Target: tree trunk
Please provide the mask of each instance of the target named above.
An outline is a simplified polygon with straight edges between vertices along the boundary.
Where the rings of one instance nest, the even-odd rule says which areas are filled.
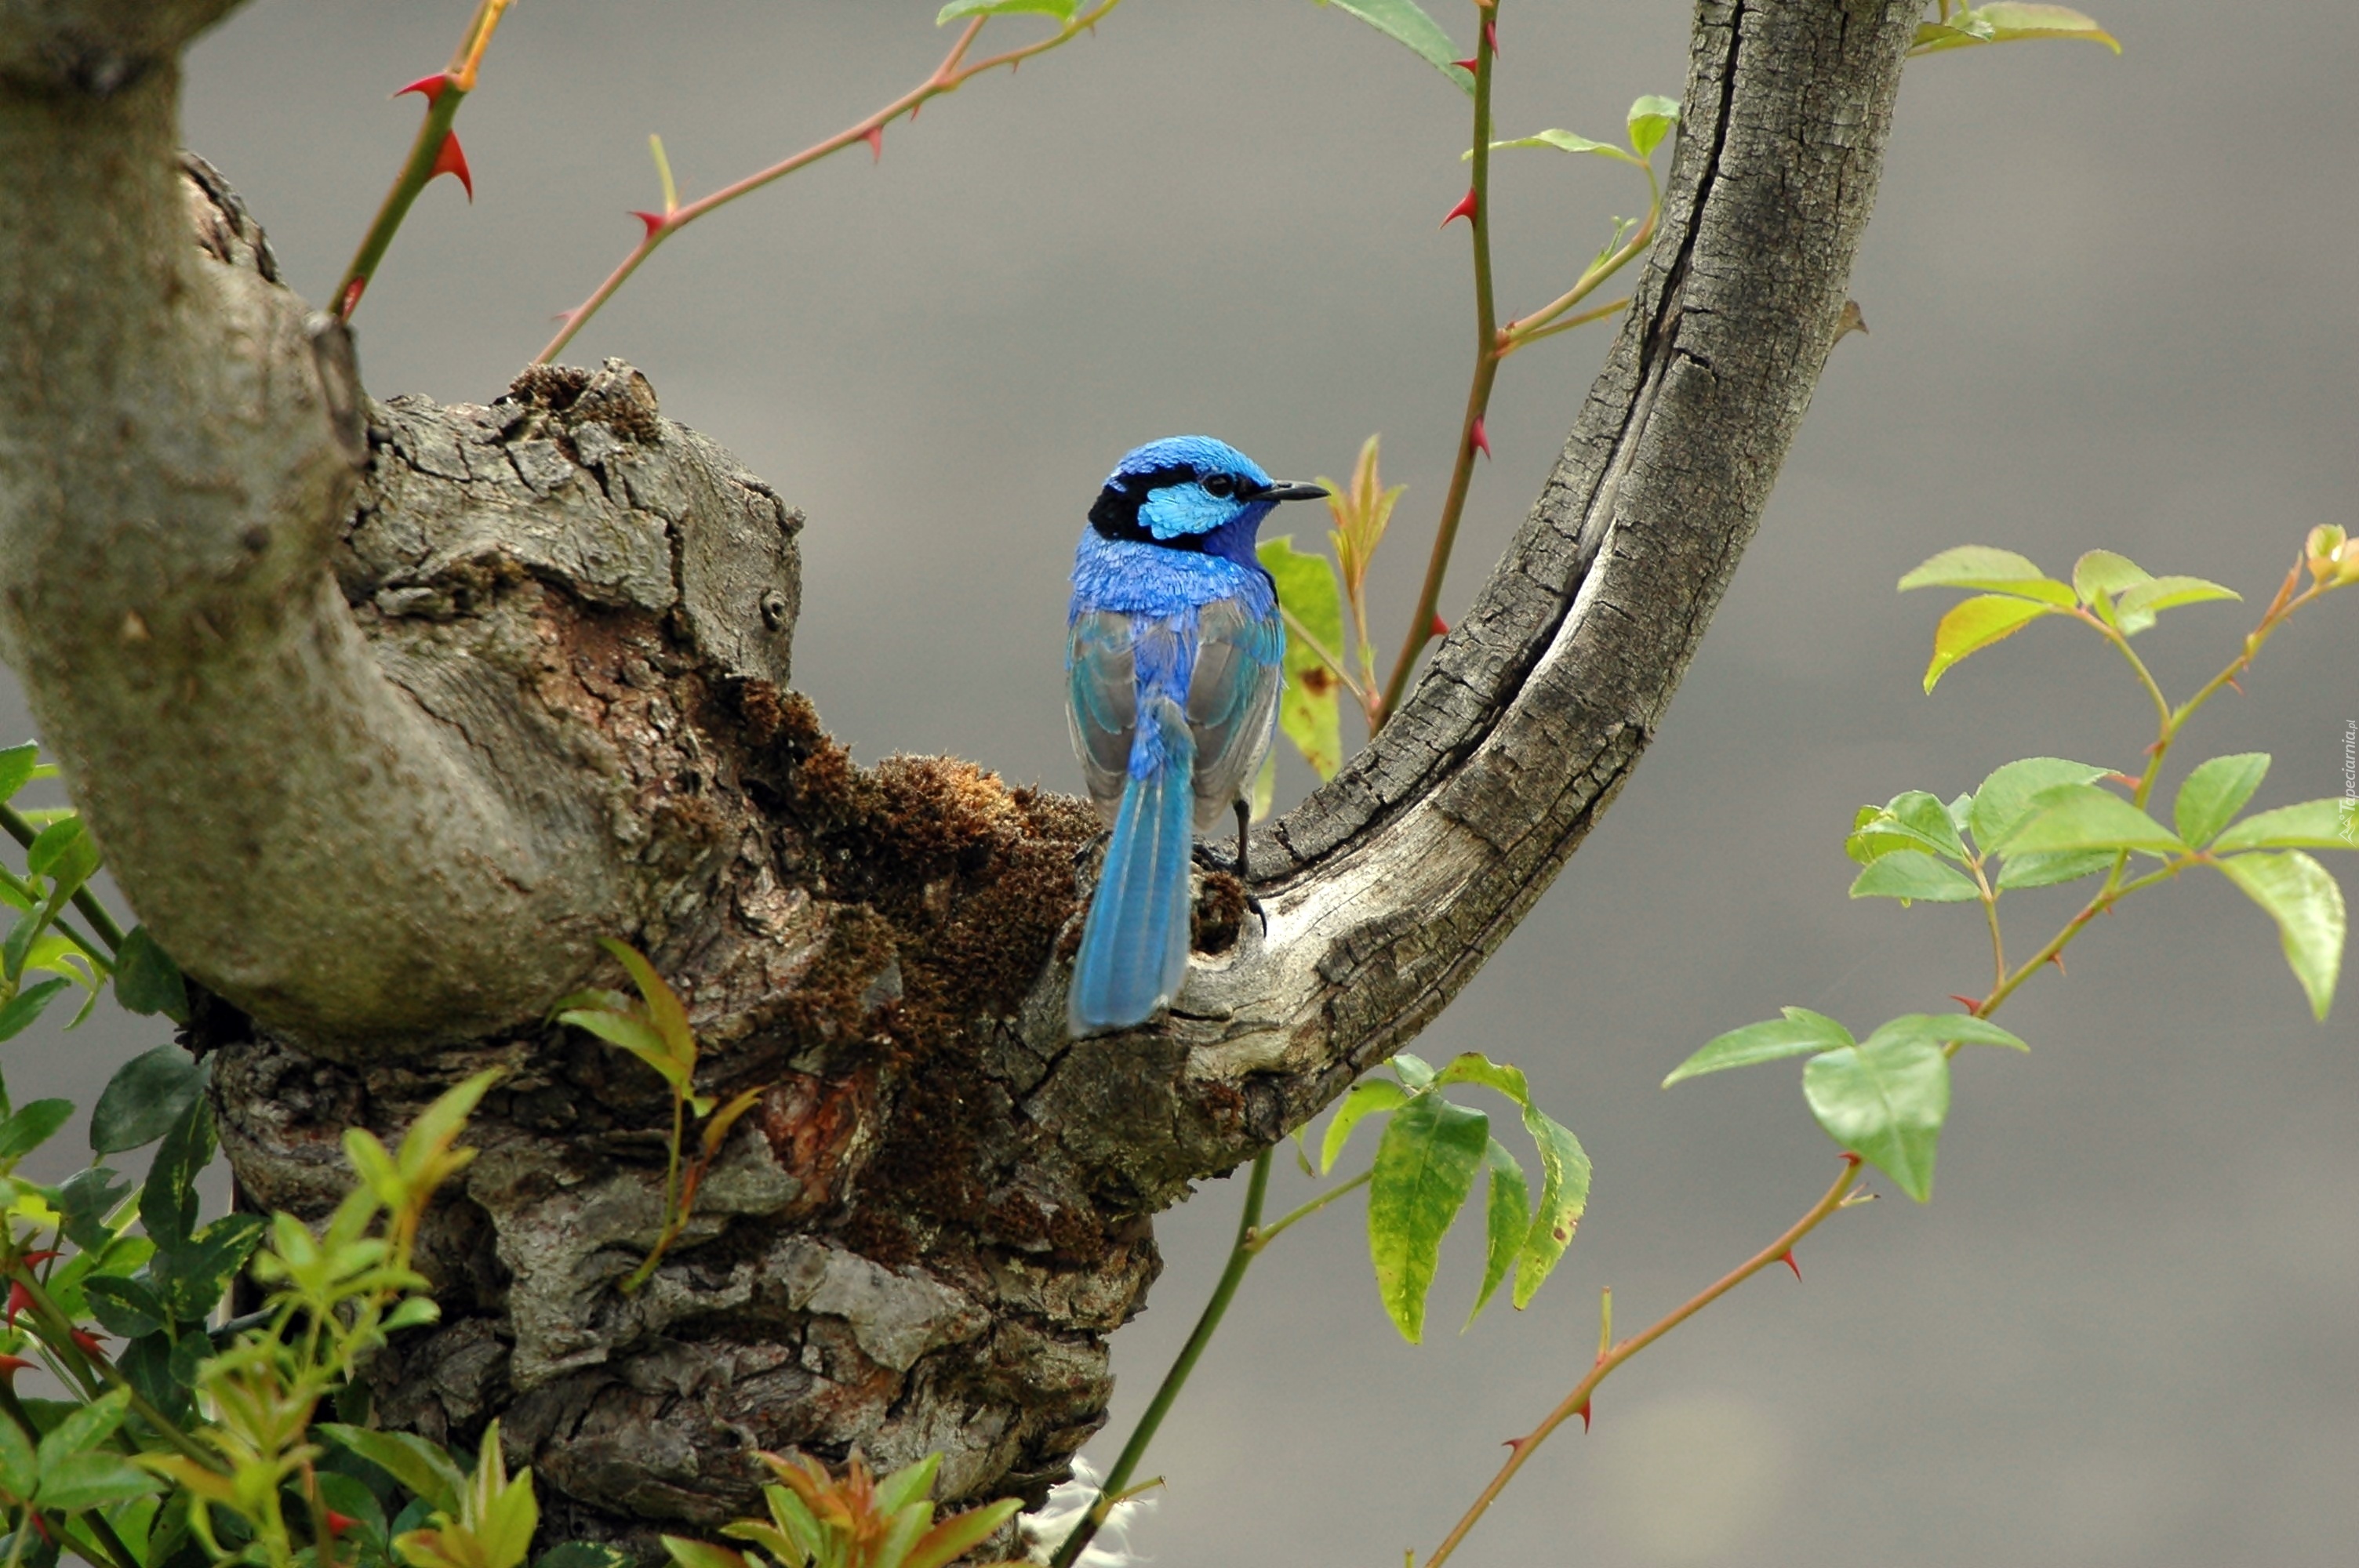
[[[1148,1217],[1299,1124],[1434,1017],[1537,899],[1636,766],[1735,567],[1832,344],[1918,11],[1898,0],[1702,1],[1664,220],[1628,319],[1528,520],[1394,721],[1333,782],[1256,839],[1266,933],[1223,875],[1201,890],[1196,964],[1174,1010],[1128,1034],[1068,1042],[1061,998],[1096,823],[1082,805],[935,757],[856,768],[788,682],[802,518],[715,446],[662,416],[647,381],[626,365],[531,371],[490,408],[364,396],[346,335],[281,287],[266,242],[217,175],[173,151],[178,51],[234,0],[7,0],[0,42],[0,643],[127,897],[212,997],[192,1033],[212,1054],[224,1145],[253,1203],[321,1215],[345,1186],[341,1129],[397,1130],[440,1088],[489,1063],[508,1068],[470,1137],[484,1151],[427,1240],[444,1322],[406,1338],[378,1370],[382,1418],[456,1442],[497,1414],[515,1459],[534,1465],[556,1538],[728,1518],[752,1497],[754,1446],[900,1463],[940,1450],[945,1498],[1040,1493],[1104,1416],[1108,1335],[1138,1308],[1158,1268]],[[608,974],[598,935],[636,942],[691,1002],[710,1093],[762,1086],[680,1240],[640,1292],[616,1290],[659,1227],[668,1101],[653,1074],[544,1016],[553,997]]]

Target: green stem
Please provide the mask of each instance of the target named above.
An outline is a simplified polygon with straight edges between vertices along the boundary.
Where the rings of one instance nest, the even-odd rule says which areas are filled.
[[[1477,440],[1499,363],[1489,235],[1488,165],[1492,127],[1491,103],[1495,58],[1487,27],[1478,32],[1471,160],[1473,209],[1470,218],[1476,312],[1476,353],[1450,488],[1444,501],[1429,563],[1408,631],[1375,719],[1379,725],[1397,710],[1420,655],[1431,640],[1440,591],[1471,488]],[[1495,0],[1485,19],[1496,17]]]
[[[1237,1234],[1223,1274],[1187,1342],[1167,1373],[1107,1476],[1098,1498],[1055,1553],[1051,1568],[1071,1568],[1123,1495],[1161,1422],[1175,1401],[1217,1328],[1256,1253],[1255,1239],[1266,1191],[1272,1152],[1265,1148],[1255,1159]]]
[[[120,946],[125,933],[120,926],[86,887],[76,891],[71,901],[108,948],[108,957]],[[11,806],[0,802],[0,827],[28,850],[39,834],[27,820]],[[60,928],[94,957],[100,957],[84,939],[61,925]]]
[[[1249,1250],[1256,1255],[1287,1228],[1371,1182],[1374,1173],[1372,1168],[1352,1180],[1304,1203],[1267,1227],[1258,1228],[1249,1242]]]
[[[1618,315],[1629,307],[1632,297],[1623,297],[1577,315],[1532,330],[1516,330],[1506,334],[1509,340],[1499,351],[1500,358],[1505,357],[1536,341]]]
[[[565,314],[560,330],[531,362],[549,364],[666,238],[713,210],[877,134],[897,118],[913,114],[930,99],[954,91],[973,77],[1004,65],[1011,66],[1060,46],[1096,25],[1122,1],[1102,0],[1101,4],[1074,17],[1046,38],[970,64],[963,63],[965,53],[988,17],[981,15],[971,19],[940,66],[925,81],[865,118],[800,152],[647,222],[642,240],[582,303]]]
[[[13,1281],[24,1286],[34,1317],[50,1332],[41,1337],[60,1363],[75,1371],[92,1372],[126,1393],[129,1409],[157,1430],[171,1445],[194,1461],[218,1472],[222,1467],[217,1456],[193,1440],[153,1405],[106,1357],[88,1354],[71,1339],[73,1326],[30,1270],[19,1260],[15,1267]]]

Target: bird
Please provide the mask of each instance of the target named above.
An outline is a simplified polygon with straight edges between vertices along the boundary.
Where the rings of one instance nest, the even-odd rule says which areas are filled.
[[[1256,557],[1257,527],[1279,503],[1326,497],[1321,485],[1276,481],[1234,446],[1204,436],[1181,436],[1155,440],[1127,452],[1103,484],[1076,548],[1067,642],[1068,720],[1092,801],[1111,831],[1074,966],[1068,1002],[1068,1029],[1074,1038],[1141,1023],[1175,996],[1188,964],[1193,838],[1234,810],[1237,826],[1236,875],[1247,883],[1247,794],[1273,737],[1286,642],[1273,580]]]

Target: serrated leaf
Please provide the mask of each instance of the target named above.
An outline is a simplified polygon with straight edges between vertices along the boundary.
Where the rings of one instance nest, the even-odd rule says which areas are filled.
[[[1408,1092],[1389,1080],[1371,1078],[1356,1083],[1341,1102],[1321,1141],[1320,1173],[1331,1172],[1355,1125],[1368,1115],[1394,1111],[1408,1101]]]
[[[1473,75],[1456,64],[1457,51],[1445,31],[1412,0],[1321,0],[1324,4],[1355,16],[1416,53],[1472,97],[1474,86]]]
[[[1521,1166],[1505,1146],[1493,1137],[1486,1145],[1484,1161],[1488,1174],[1485,1216],[1485,1263],[1481,1287],[1465,1322],[1470,1327],[1512,1269],[1529,1231],[1531,1223],[1527,1182]]]
[[[0,1123],[0,1166],[11,1165],[49,1140],[70,1119],[75,1109],[71,1102],[61,1098],[47,1098],[27,1103]]]
[[[1837,1020],[1802,1008],[1786,1007],[1782,1018],[1743,1026],[1715,1037],[1692,1054],[1662,1081],[1665,1089],[1683,1080],[1725,1070],[1854,1044],[1854,1036]]]
[[[1947,25],[1926,23],[1919,26],[1909,53],[1914,56],[1984,44],[2040,39],[2079,39],[2103,44],[2117,55],[2122,51],[2119,42],[2088,16],[2062,5],[2011,3],[1995,0],[1992,4],[1951,13]]]
[[[232,1214],[216,1220],[192,1238],[186,1247],[169,1250],[150,1265],[164,1288],[166,1303],[179,1321],[198,1320],[209,1316],[259,1242],[268,1222],[259,1214]]]
[[[2124,592],[2114,601],[2115,623],[2125,635],[2133,635],[2150,627],[2160,611],[2197,602],[2240,600],[2241,595],[2221,585],[2193,577],[2174,576],[2152,579]]]
[[[2060,785],[2088,784],[2105,775],[2111,770],[2059,758],[2035,757],[2006,763],[1988,775],[1974,793],[1971,816],[1973,832],[1978,848],[1986,854],[2006,849],[2007,837],[2033,815],[2032,799],[2042,791]]]
[[[210,1072],[178,1045],[162,1045],[138,1055],[118,1069],[101,1094],[92,1111],[90,1130],[91,1149],[99,1156],[139,1148],[162,1137],[182,1117],[202,1091]]]
[[[1521,1311],[1534,1297],[1569,1246],[1591,1190],[1592,1164],[1575,1136],[1566,1128],[1532,1107],[1523,1111],[1523,1125],[1537,1145],[1543,1170],[1542,1193],[1518,1256],[1512,1303]]]
[[[1937,625],[1932,656],[1922,683],[1929,695],[1945,672],[1966,657],[2011,635],[2037,619],[2060,612],[2054,606],[2033,600],[1984,594],[1952,606]]]
[[[1879,1045],[1894,1042],[1916,1041],[1939,1046],[1952,1044],[1994,1045],[2028,1053],[2028,1044],[2006,1030],[1984,1019],[1967,1014],[1910,1014],[1892,1019],[1873,1032],[1864,1044]]]
[[[88,1280],[84,1285],[84,1298],[92,1314],[107,1332],[128,1341],[162,1331],[172,1325],[171,1314],[146,1282],[133,1279],[101,1276]]]
[[[1846,841],[1846,851],[1854,860],[1871,864],[1885,854],[1912,849],[1962,862],[1968,857],[1951,809],[1930,793],[1911,790],[1897,796],[1883,808],[1863,807],[1854,819],[1854,830]]]
[[[1677,100],[1647,93],[1636,100],[1629,110],[1625,123],[1632,148],[1641,159],[1648,158],[1652,152],[1679,123],[1681,106]]]
[[[2193,769],[2180,785],[2174,802],[2174,822],[2180,838],[2192,847],[2201,847],[2219,833],[2252,796],[2265,777],[2272,760],[2267,753],[2242,753],[2212,758]]]
[[[2347,914],[2341,890],[2332,876],[2310,856],[2297,850],[2276,854],[2263,853],[2234,856],[2215,861],[2222,872],[2278,924],[2284,954],[2320,1022],[2328,1017],[2347,933]]]
[[[2114,596],[2141,583],[2151,580],[2151,577],[2125,556],[2101,549],[2085,552],[2075,563],[2072,575],[2073,587],[2082,603],[2096,603],[2102,596]]]
[[[2025,855],[2104,849],[2131,849],[2166,858],[2187,849],[2179,838],[2133,804],[2092,784],[2053,785],[2032,797],[2032,814],[2006,839],[2009,853]]]
[[[1888,897],[1908,902],[1956,903],[1979,900],[1982,891],[1960,870],[1918,849],[1902,849],[1880,857],[1860,872],[1849,889],[1850,898]]]
[[[31,741],[0,751],[0,804],[8,801],[32,778],[38,764],[38,745]]]
[[[2034,562],[2017,553],[1989,546],[1963,546],[1940,552],[1904,576],[1897,585],[1901,591],[1930,587],[1974,589],[2032,599],[2063,608],[2077,602],[2070,587],[2048,577]]]
[[[454,1518],[458,1516],[468,1480],[447,1453],[435,1444],[411,1433],[377,1431],[342,1423],[321,1422],[312,1429],[353,1454],[387,1472],[400,1485],[434,1511]]]
[[[1514,1101],[1521,1108],[1528,1108],[1531,1103],[1527,1079],[1522,1070],[1510,1065],[1496,1063],[1480,1053],[1466,1052],[1453,1058],[1435,1076],[1435,1085],[1471,1084],[1490,1087]]]
[[[1644,167],[1642,160],[1620,146],[1593,140],[1562,129],[1551,128],[1523,137],[1492,142],[1493,151],[1528,148],[1549,147],[1571,153],[1593,155]],[[1462,155],[1462,162],[1471,157],[1471,154]]]
[[[2113,865],[2116,853],[2108,850],[2037,854],[2009,854],[2004,858],[1994,887],[2001,891],[2016,891],[2060,884],[2107,871]]]
[[[1368,1243],[1380,1300],[1404,1338],[1414,1344],[1421,1339],[1426,1303],[1438,1262],[1441,1240],[1464,1204],[1489,1138],[1487,1118],[1481,1112],[1454,1105],[1439,1095],[1421,1095],[1392,1113],[1376,1154],[1368,1206]]]
[[[1078,0],[951,0],[937,15],[937,27],[969,16],[1032,14],[1048,16],[1062,23],[1070,23],[1076,11]]]
[[[2346,799],[2326,798],[2257,813],[2228,827],[2211,847],[2216,853],[2258,849],[2359,849],[2359,805]]]
[[[128,1011],[142,1015],[162,1014],[182,1023],[188,1020],[189,1007],[184,979],[178,967],[142,924],[126,934],[114,957],[114,985],[118,1001]]]
[[[25,987],[5,1004],[0,1004],[0,1042],[13,1038],[38,1020],[55,995],[71,982],[63,977],[37,982]]]
[[[1950,1103],[1949,1061],[1939,1046],[1919,1039],[1864,1043],[1813,1057],[1804,1070],[1804,1091],[1814,1116],[1835,1141],[1886,1172],[1903,1191],[1919,1202],[1930,1201],[1939,1136]]]
[[[1342,762],[1340,717],[1341,680],[1303,637],[1290,634],[1286,639],[1283,665],[1285,681],[1279,702],[1278,726],[1322,780],[1332,777]],[[1290,535],[1278,535],[1260,542],[1256,556],[1273,580],[1280,605],[1313,638],[1337,658],[1345,657],[1342,598],[1333,566],[1325,556],[1296,551]]]

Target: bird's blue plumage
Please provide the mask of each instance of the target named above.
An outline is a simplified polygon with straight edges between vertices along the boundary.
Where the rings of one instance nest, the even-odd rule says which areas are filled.
[[[1067,654],[1069,718],[1092,797],[1113,830],[1087,919],[1069,1000],[1069,1024],[1076,1035],[1141,1022],[1176,994],[1187,966],[1192,839],[1243,800],[1272,738],[1285,640],[1272,583],[1253,555],[1258,524],[1279,501],[1324,494],[1314,486],[1278,484],[1237,449],[1205,437],[1178,437],[1147,444],[1125,456],[1102,490],[1076,553]]]

